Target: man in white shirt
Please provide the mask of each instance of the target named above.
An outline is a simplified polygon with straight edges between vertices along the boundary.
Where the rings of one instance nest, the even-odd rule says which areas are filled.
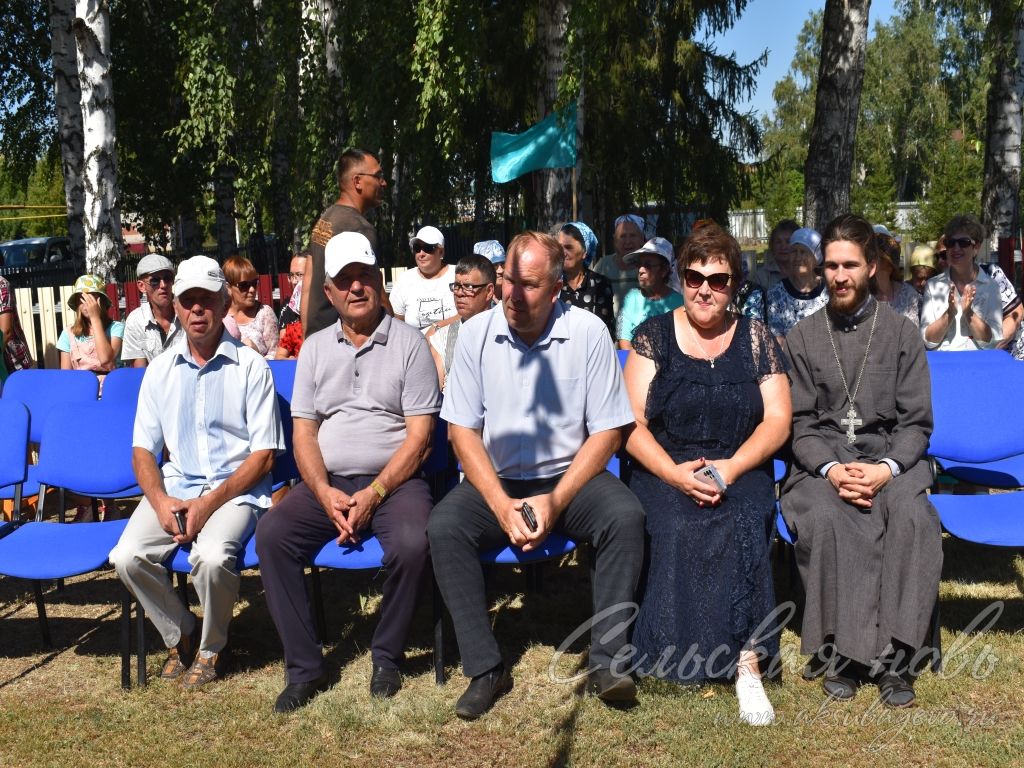
[[[134,367],[144,367],[159,354],[176,342],[180,335],[181,327],[175,315],[172,287],[174,276],[174,265],[161,254],[153,253],[141,258],[137,268],[137,286],[147,299],[126,318],[121,358],[125,362],[131,362]]]
[[[194,688],[215,680],[241,578],[235,568],[237,554],[254,531],[258,515],[270,505],[270,472],[274,455],[284,450],[284,438],[272,376],[264,358],[226,333],[222,321],[230,304],[224,276],[216,260],[198,255],[180,264],[174,284],[175,309],[185,337],[167,353],[155,359],[142,380],[133,437],[133,467],[144,496],[108,558],[126,587],[137,598],[161,634],[169,653],[160,677]],[[190,544],[191,577],[205,615],[201,624],[176,594],[164,563],[180,545]],[[167,447],[169,458],[160,468],[157,461]]]
[[[433,327],[444,327],[458,318],[450,285],[455,279],[455,267],[444,264],[444,236],[438,229],[432,226],[423,226],[410,241],[417,267],[400,275],[389,295],[395,318],[421,330]]]

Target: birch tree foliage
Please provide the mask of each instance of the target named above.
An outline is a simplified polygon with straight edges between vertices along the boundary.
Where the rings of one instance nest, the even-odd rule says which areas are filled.
[[[17,187],[25,189],[41,155],[57,150],[53,138],[56,125],[52,107],[53,89],[48,22],[49,18],[46,4],[30,0],[9,0],[0,16],[0,174]]]

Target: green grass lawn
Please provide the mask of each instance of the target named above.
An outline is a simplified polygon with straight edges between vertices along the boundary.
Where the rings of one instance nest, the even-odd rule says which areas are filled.
[[[494,623],[508,661],[514,665],[515,688],[481,721],[466,724],[453,715],[453,705],[465,686],[449,629],[447,685],[436,687],[430,665],[431,630],[429,597],[416,621],[403,690],[395,699],[382,703],[369,698],[369,643],[379,603],[379,574],[327,573],[323,576],[330,643],[325,650],[337,684],[305,709],[285,716],[272,714],[272,702],[284,683],[279,641],[268,617],[258,575],[245,575],[232,629],[233,663],[226,678],[191,694],[155,678],[146,688],[123,691],[119,686],[119,584],[111,571],[81,577],[46,593],[54,649],[42,649],[29,585],[0,578],[0,766],[385,766],[530,766],[849,765],[982,766],[1021,765],[1024,748],[1024,600],[1024,560],[1017,553],[970,546],[947,538],[940,602],[946,672],[919,679],[917,708],[896,712],[879,707],[875,688],[866,686],[852,703],[827,703],[818,684],[800,680],[798,623],[783,635],[785,672],[782,682],[767,687],[779,719],[773,727],[755,729],[739,724],[731,686],[685,687],[644,680],[636,708],[622,712],[578,695],[579,684],[558,682],[549,672],[555,648],[587,617],[590,594],[586,567],[575,559],[545,566],[543,592],[526,595],[523,575],[509,568],[494,571]],[[973,619],[998,601],[1003,610],[992,627],[963,635]],[[569,677],[580,664],[584,648],[578,644],[555,665],[555,676]],[[149,674],[155,677],[164,658],[158,638],[150,626]],[[777,560],[778,599],[791,599],[787,567]]]

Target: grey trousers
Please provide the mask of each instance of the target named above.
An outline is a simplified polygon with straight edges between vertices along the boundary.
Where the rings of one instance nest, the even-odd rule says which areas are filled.
[[[167,649],[177,645],[182,635],[193,632],[196,619],[174,590],[169,571],[163,564],[173,553],[178,545],[160,525],[154,509],[144,497],[133,513],[119,541],[109,555],[109,560],[123,583],[138,600],[160,633]],[[240,577],[235,568],[237,554],[255,529],[259,510],[250,504],[232,502],[222,506],[213,513],[192,544],[188,560],[192,568],[191,575],[204,615],[199,651],[205,656],[219,653],[227,643],[227,630],[239,589]]]

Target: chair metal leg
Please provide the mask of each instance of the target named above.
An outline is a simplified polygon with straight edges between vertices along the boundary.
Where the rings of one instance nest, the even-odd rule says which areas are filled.
[[[145,612],[140,602],[136,601],[136,638],[137,686],[147,686],[146,657],[147,653],[145,631]]]
[[[531,563],[524,566],[526,581],[526,590],[528,594],[537,594],[541,592],[543,579],[541,568],[543,563]]]
[[[122,589],[121,614],[120,624],[121,636],[121,687],[126,690],[131,688],[131,621],[132,595],[127,589]]]
[[[432,604],[434,628],[433,661],[436,684],[440,686],[445,684],[444,657],[444,634],[443,630],[444,618],[444,604],[436,580],[432,576],[431,580],[433,597]]]
[[[42,591],[42,583],[37,580],[33,580],[33,588],[39,623],[44,647],[48,649],[52,647],[51,636],[49,631],[47,618]]]
[[[326,623],[320,578],[319,569],[315,566],[311,566],[312,594],[314,605],[314,615],[318,640],[322,645],[325,641],[326,635]]]
[[[45,502],[47,486],[41,482],[38,488],[37,505],[35,521],[39,522],[43,520]]]

